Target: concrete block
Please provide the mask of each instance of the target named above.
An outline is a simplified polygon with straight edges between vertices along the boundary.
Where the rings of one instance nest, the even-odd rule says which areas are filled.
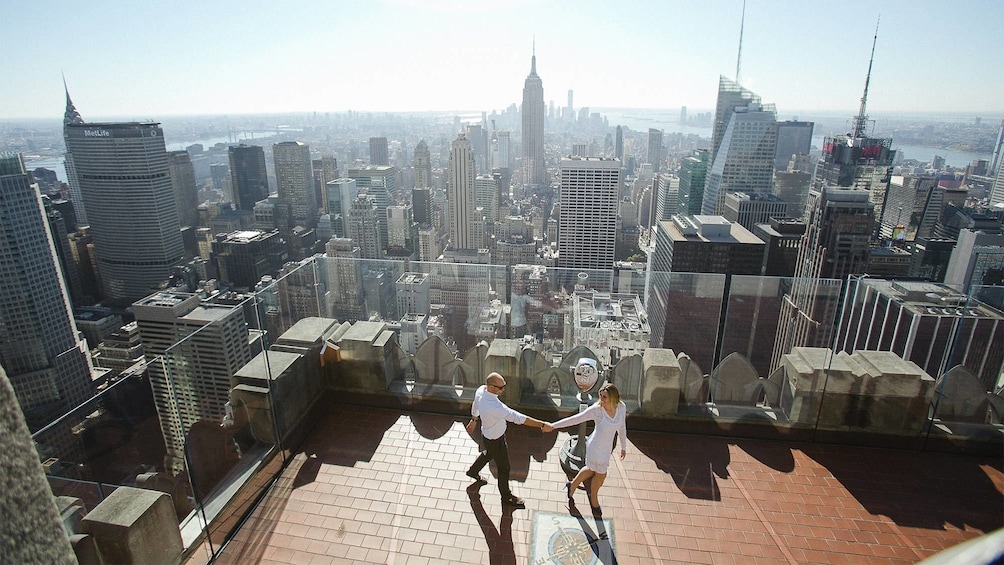
[[[89,534],[95,541],[103,562],[120,564],[173,565],[179,563],[183,548],[182,538],[170,496],[160,492],[128,487],[119,487],[80,521],[82,533]]]

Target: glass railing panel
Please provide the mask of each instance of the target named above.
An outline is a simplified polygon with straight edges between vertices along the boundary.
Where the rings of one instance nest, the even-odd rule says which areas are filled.
[[[931,403],[928,445],[943,446],[947,443],[958,447],[972,441],[999,443],[1004,435],[1004,322],[1004,286],[973,286],[963,298],[960,292],[953,304],[942,306],[940,311],[943,315],[954,314],[953,334],[950,347],[945,354],[945,371],[933,376],[937,379]]]
[[[150,378],[166,451],[165,471],[175,482],[188,482],[193,509],[182,524],[183,538],[186,544],[207,525],[210,547],[216,551],[232,532],[235,510],[255,498],[268,483],[254,480],[263,470],[276,456],[277,442],[270,404],[271,400],[266,353],[263,349],[263,332],[255,328],[265,326],[257,316],[256,300],[252,298],[236,305],[205,302],[176,320],[170,329],[179,340],[165,351],[161,363],[151,367]]]
[[[707,407],[709,396],[709,375],[715,365],[716,347],[718,343],[726,280],[726,275],[717,274],[676,273],[650,272],[647,304],[648,320],[652,330],[651,347],[671,349],[679,359],[681,371],[680,413],[690,416],[710,416]]]
[[[80,497],[89,512],[119,485],[153,489],[154,475],[163,471],[165,451],[144,366],[134,366],[130,372],[112,378],[100,388],[97,395],[33,434],[33,440],[54,495]]]
[[[830,347],[841,296],[841,282],[835,280],[733,275],[729,280],[720,345],[717,351],[718,362],[710,375],[711,397],[720,418],[728,413],[736,418],[767,417],[772,423],[807,428],[815,426],[823,400],[822,393],[825,386],[825,371],[803,371],[799,358],[810,358],[814,365],[828,366],[829,358],[820,349]]]

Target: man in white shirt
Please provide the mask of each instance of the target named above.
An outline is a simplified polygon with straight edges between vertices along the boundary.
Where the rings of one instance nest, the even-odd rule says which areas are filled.
[[[522,499],[512,494],[509,487],[510,461],[505,436],[507,422],[539,428],[543,427],[544,422],[525,415],[506,406],[497,396],[505,391],[506,381],[499,373],[493,372],[486,378],[486,384],[478,388],[472,407],[472,419],[466,426],[469,433],[473,433],[476,425],[480,419],[482,435],[484,439],[484,449],[466,473],[470,477],[479,482],[487,482],[478,473],[493,459],[497,466],[498,483],[503,505],[523,507],[524,503]]]

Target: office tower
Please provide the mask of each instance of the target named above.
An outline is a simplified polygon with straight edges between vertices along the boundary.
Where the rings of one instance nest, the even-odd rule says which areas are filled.
[[[470,142],[462,131],[453,142],[448,164],[447,189],[449,212],[450,238],[450,247],[456,250],[465,250],[478,249],[473,223],[476,205],[474,186],[477,173],[474,157]]]
[[[499,202],[499,186],[501,179],[501,175],[497,170],[491,174],[481,174],[476,176],[474,184],[474,188],[475,204],[476,208],[482,208],[486,217],[488,222],[493,223],[498,220]]]
[[[819,204],[811,211],[808,223],[809,246],[804,250],[813,256],[813,260],[819,262],[819,271],[812,277],[845,280],[848,275],[865,273],[874,218],[874,206],[869,200],[868,191],[856,189],[828,188],[820,195]]]
[[[531,70],[525,81],[522,102],[522,126],[523,164],[523,185],[546,188],[548,184],[544,158],[545,107],[542,82],[536,71],[535,49],[531,61]]]
[[[242,145],[229,147],[228,152],[232,193],[230,200],[238,210],[253,210],[256,203],[267,198],[269,194],[269,188],[264,151],[261,146]]]
[[[199,201],[194,168],[190,157],[187,151],[170,151],[168,155],[168,165],[179,223],[181,227],[199,225],[197,209]]]
[[[992,158],[986,175],[996,178],[1000,178],[1001,169],[1004,169],[1001,164],[1004,164],[1004,120],[1002,120],[997,136]]]
[[[618,159],[573,157],[561,159],[560,178],[560,208],[558,216],[558,250],[557,267],[571,269],[593,269],[612,270],[615,254],[616,230],[620,189],[623,183],[621,163]]]
[[[172,187],[163,133],[159,123],[84,123],[78,115],[64,118],[64,139],[80,189],[94,241],[98,266],[106,300],[123,306],[146,296],[169,276],[172,267],[184,261],[184,249]]]
[[[792,121],[782,121],[777,123],[776,144],[774,166],[774,171],[786,171],[793,155],[805,155],[809,154],[814,126],[814,122]]]
[[[569,88],[568,93],[568,100],[566,110],[567,115],[574,117],[573,96],[573,90]]]
[[[386,137],[369,137],[369,145],[370,165],[389,165],[388,141]]]
[[[572,149],[570,155],[573,156],[585,157],[589,157],[588,144],[584,143],[572,143]]]
[[[334,233],[340,237],[347,237],[347,220],[349,210],[358,193],[356,180],[348,178],[340,178],[328,182],[326,187],[328,207],[326,211],[332,219]]]
[[[497,140],[497,147],[498,155],[493,167],[505,170],[507,175],[511,173],[512,167],[511,144],[511,132],[507,130],[501,130],[495,133]]]
[[[351,239],[335,237],[328,241],[325,247],[324,271],[327,275],[325,299],[328,315],[340,321],[354,321],[366,318],[364,303],[361,252]]]
[[[280,233],[276,230],[265,232],[254,230],[247,230],[217,235],[211,245],[212,257],[216,264],[220,281],[237,288],[252,289],[265,276],[274,276],[288,259],[287,249],[281,238]]]
[[[723,214],[725,194],[729,192],[770,192],[772,187],[776,134],[776,113],[772,105],[764,106],[752,101],[748,106],[734,108],[722,136],[720,144],[708,172],[701,212],[707,215]]]
[[[426,273],[404,272],[397,280],[395,284],[396,288],[397,310],[401,315],[410,314],[420,314],[427,315],[430,311],[430,293],[432,276]]]
[[[327,213],[328,208],[327,197],[327,183],[338,178],[338,172],[337,161],[334,156],[328,155],[320,158],[312,160],[312,171],[314,182],[315,199],[321,211]]]
[[[411,249],[414,244],[413,230],[417,230],[417,225],[414,220],[413,209],[412,205],[398,205],[394,206],[388,206],[387,210],[388,232],[388,239],[387,244],[388,248],[397,247]]]
[[[906,238],[906,233],[910,227],[914,212],[915,202],[917,198],[917,185],[913,177],[909,179],[900,175],[890,176],[883,215],[879,220],[879,235],[883,238],[891,238],[901,241]]]
[[[660,170],[660,165],[662,161],[663,151],[663,131],[658,129],[650,128],[648,132],[648,161],[652,166],[653,173],[658,173]]]
[[[790,277],[794,275],[800,246],[806,227],[805,223],[796,218],[773,217],[766,223],[759,223],[754,226],[753,234],[765,243],[765,249],[761,275],[772,277]]]
[[[1000,337],[1004,331],[1004,315],[976,299],[960,293],[946,285],[927,282],[892,281],[879,279],[861,279],[849,296],[840,333],[836,337],[834,350],[849,353],[856,350],[892,351],[904,359],[915,363],[932,377],[937,378],[960,363],[974,373],[982,382],[987,391],[996,391],[1004,363],[1004,341]]]
[[[59,268],[53,237],[48,228],[40,196],[18,153],[1,152],[0,157],[0,297],[0,364],[6,371],[30,429],[35,431],[90,398],[95,392],[90,379],[90,363],[86,342],[79,336],[74,323],[68,293]]]
[[[274,167],[278,194],[280,203],[289,206],[289,228],[300,226],[310,229],[315,226],[318,213],[318,206],[315,197],[312,166],[309,146],[300,142],[293,141],[273,144]]]
[[[440,244],[440,234],[434,227],[420,227],[418,234],[418,259],[421,261],[434,261],[439,257],[442,251]]]
[[[657,226],[655,252],[652,269],[657,271],[683,273],[713,273],[749,275],[760,275],[764,251],[764,242],[738,223],[731,222],[720,216],[695,215],[691,216],[675,216],[670,220],[660,221]]]
[[[726,285],[732,280],[731,275],[758,275],[761,270],[765,244],[746,229],[719,216],[678,216],[657,223],[655,248],[652,260],[652,271],[677,273],[674,284],[669,288],[659,284],[651,287],[647,302],[654,346],[685,352],[703,368],[713,367],[718,358],[716,348],[720,343],[723,330],[719,317],[722,307],[722,297],[727,294]],[[721,273],[730,277],[710,277],[684,276],[679,273]]]
[[[959,233],[957,242],[946,271],[944,282],[949,285],[954,285],[966,292],[977,286],[1004,286],[1004,236],[999,229],[994,232],[985,232],[980,230],[962,229]]]
[[[919,238],[907,244],[907,249],[912,253],[909,277],[913,279],[924,280],[932,282],[944,282],[947,269],[957,242],[955,240],[935,238]]]
[[[427,228],[433,226],[433,214],[432,189],[427,187],[419,188],[415,187],[412,191],[412,202],[414,218],[415,222],[422,228]]]
[[[355,180],[358,193],[367,193],[372,199],[376,209],[381,241],[386,242],[387,238],[386,208],[391,203],[393,195],[397,192],[398,187],[397,178],[398,170],[395,166],[370,165],[348,169],[347,177]],[[356,241],[358,245],[362,246],[362,242]]]
[[[803,218],[805,214],[807,201],[812,182],[812,176],[810,172],[796,171],[775,171],[774,176],[775,194],[788,204],[788,215],[797,218]]]
[[[67,211],[71,222],[73,217],[72,208],[72,202],[62,201],[63,206],[46,196],[41,197],[48,229],[53,239],[59,270],[63,277],[71,302],[71,306],[75,308],[85,303],[91,303],[93,298],[85,296],[79,271],[71,247],[70,235],[75,233],[75,229],[67,227],[66,217],[62,211]]]
[[[773,218],[783,218],[787,216],[787,203],[773,194],[758,192],[749,193],[737,192],[726,193],[723,217],[730,221],[738,223],[752,232],[755,225],[768,223]]]
[[[710,152],[706,149],[695,149],[692,154],[682,159],[679,174],[678,209],[674,213],[682,215],[695,215],[700,213],[703,202],[703,196],[707,176],[708,164]]]
[[[614,157],[623,161],[624,157],[624,145],[623,128],[619,124],[616,128]]]
[[[383,259],[383,250],[387,247],[380,231],[379,213],[375,206],[374,199],[368,193],[360,193],[353,202],[349,211],[347,225],[350,238],[359,246],[362,258],[369,259]],[[386,211],[383,211],[384,221],[386,221]]]
[[[428,146],[424,139],[417,144],[414,154],[413,165],[415,172],[415,188],[427,188],[432,186],[432,179],[431,156]]]
[[[466,127],[466,138],[470,142],[476,165],[478,170],[489,170],[487,155],[487,130],[480,124],[468,124]]]
[[[997,207],[1004,206],[1004,164],[999,164],[997,170],[991,190],[989,198],[989,205],[992,207]]]
[[[736,108],[748,107],[751,103],[760,104],[760,97],[736,83],[721,75],[712,134],[712,145],[709,159],[709,163],[714,163],[725,135],[726,130],[730,123],[732,114]]]
[[[69,188],[69,198],[73,204],[78,225],[84,226],[89,224],[79,181],[74,164],[74,157],[69,147],[66,147],[65,160],[64,166],[66,171]],[[67,133],[67,127],[70,125],[81,125],[84,123],[81,116],[73,104],[64,82],[64,89],[66,97],[66,103],[64,115],[64,138]]]
[[[817,166],[814,188],[819,191],[823,186],[852,187],[868,191],[870,202],[875,205],[874,216],[878,220],[883,216],[888,186],[895,153],[891,148],[892,139],[886,138],[877,138],[867,135],[866,131],[868,120],[866,113],[866,102],[877,34],[876,30],[868,72],[858,115],[854,119],[853,132],[840,136],[824,138],[822,159]]]
[[[167,291],[152,294],[134,303],[133,309],[147,360],[152,361],[163,355],[164,362],[150,362],[148,371],[155,404],[166,447],[165,466],[175,476],[186,469],[186,439],[193,425],[201,421],[217,427],[224,421],[233,375],[251,359],[247,324],[241,307],[202,302],[198,295]]]
[[[651,207],[650,214],[644,215],[646,219],[644,223],[646,228],[651,227],[658,221],[670,219],[673,215],[681,213],[681,191],[682,181],[679,177],[666,173],[662,173],[655,176],[652,186],[655,193],[654,200],[655,205]]]
[[[221,190],[223,187],[224,180],[229,173],[229,165],[225,163],[212,163],[210,166],[210,176],[214,190]]]

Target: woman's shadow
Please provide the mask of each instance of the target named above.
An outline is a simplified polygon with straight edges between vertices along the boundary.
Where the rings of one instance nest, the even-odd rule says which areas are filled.
[[[574,501],[569,499],[568,504],[570,515],[576,518],[583,533],[586,537],[587,542],[590,546],[599,563],[610,565],[615,565],[617,561],[613,546],[610,539],[609,534],[606,529],[606,525],[602,518],[594,517],[592,523],[586,519],[578,509]]]
[[[517,561],[512,536],[512,527],[514,506],[503,505],[501,518],[497,530],[493,521],[486,512],[480,498],[479,490],[483,483],[475,482],[466,489],[471,505],[472,510],[481,528],[488,547],[489,563],[493,565],[515,565]]]

